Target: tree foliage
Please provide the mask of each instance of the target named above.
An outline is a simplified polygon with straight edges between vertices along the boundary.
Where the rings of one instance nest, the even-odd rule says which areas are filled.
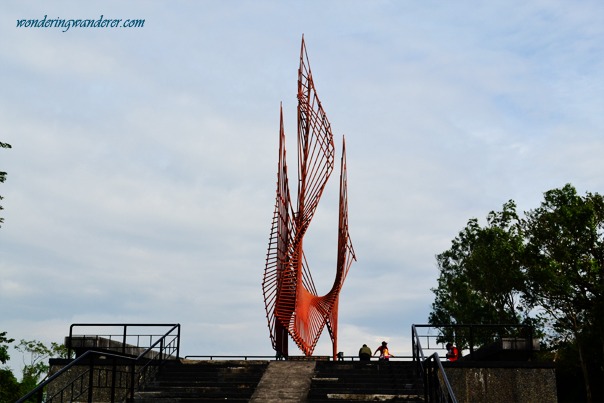
[[[603,274],[604,262],[604,201],[601,196],[588,193],[585,198],[578,196],[572,186],[568,185],[561,189],[552,190],[545,193],[545,199],[540,207],[527,213],[525,223],[527,230],[527,284],[529,288],[528,296],[537,304],[543,307],[552,319],[552,324],[557,336],[562,340],[577,336],[579,331],[599,327],[602,331],[602,312],[604,278]]]
[[[572,350],[577,352],[577,361],[582,369],[587,400],[592,400],[591,384],[604,385],[603,373],[601,363],[604,356],[604,212],[604,199],[601,195],[588,193],[583,197],[578,195],[574,187],[569,184],[560,189],[550,190],[544,194],[544,200],[538,208],[526,212],[524,218],[518,217],[514,201],[504,204],[502,211],[489,213],[486,226],[481,227],[476,219],[469,220],[467,225],[452,242],[451,248],[437,256],[440,273],[432,311],[428,319],[431,324],[463,324],[524,323],[534,325],[552,351]]]
[[[67,350],[65,346],[57,343],[52,342],[50,347],[39,341],[22,339],[15,347],[19,352],[23,353],[22,381],[18,381],[16,377],[8,367],[0,368],[0,403],[7,403],[14,402],[30,391],[47,376],[49,369],[48,360],[50,357],[61,358],[67,358]],[[0,332],[0,362],[5,365],[9,360],[8,348],[15,340],[7,337],[7,332]]]
[[[31,390],[46,377],[50,368],[48,364],[49,357],[62,358],[67,358],[67,350],[64,345],[60,345],[54,342],[51,343],[50,348],[40,341],[34,340],[27,340],[21,339],[19,343],[15,348],[23,354],[24,360],[28,357],[29,361],[24,361],[22,373],[23,373],[22,384],[26,390]]]
[[[436,296],[429,319],[430,324],[525,324],[535,320],[528,316],[532,306],[523,298],[524,286],[521,259],[524,249],[522,229],[518,222],[515,203],[511,201],[505,204],[501,212],[491,211],[487,218],[487,226],[481,227],[476,219],[470,219],[465,227],[452,242],[451,248],[436,257],[440,270],[437,289],[432,289]],[[463,347],[467,340],[462,334],[456,334],[456,343]],[[445,334],[445,338],[452,340],[451,334]]]
[[[21,392],[21,386],[12,372],[8,369],[4,368],[0,368],[0,403],[10,403],[14,402],[24,395]]]
[[[14,342],[14,339],[10,339],[6,336],[7,332],[5,330],[4,332],[0,332],[0,363],[5,364],[10,358],[8,351],[8,348],[11,343]]]
[[[590,361],[597,357],[600,363],[604,355],[604,256],[604,198],[597,194],[587,193],[585,197],[579,196],[570,184],[561,189],[555,189],[547,192],[540,207],[527,213],[524,223],[527,234],[526,273],[528,289],[527,297],[546,312],[551,328],[551,342],[555,346],[570,342],[575,344],[581,369],[585,380],[587,399],[592,400],[591,383],[604,381],[604,377],[596,380],[591,369]],[[600,351],[594,351],[593,345],[600,346]],[[600,367],[600,376],[604,375]]]

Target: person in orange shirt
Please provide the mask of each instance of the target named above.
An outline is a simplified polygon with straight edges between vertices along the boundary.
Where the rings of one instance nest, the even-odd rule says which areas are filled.
[[[383,341],[380,347],[377,348],[373,355],[374,355],[379,351],[380,353],[379,360],[385,361],[389,361],[389,357],[394,357],[394,355],[390,354],[387,346],[387,342]]]
[[[446,346],[447,352],[446,357],[449,361],[453,362],[458,360],[459,356],[459,351],[457,347],[456,347],[451,343],[447,343]]]

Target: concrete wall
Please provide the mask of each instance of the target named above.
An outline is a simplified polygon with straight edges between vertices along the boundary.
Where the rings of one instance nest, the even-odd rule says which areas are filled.
[[[556,382],[554,368],[475,368],[450,366],[444,369],[459,403],[472,403],[476,402],[503,403],[517,402],[528,403],[542,403],[557,402]]]

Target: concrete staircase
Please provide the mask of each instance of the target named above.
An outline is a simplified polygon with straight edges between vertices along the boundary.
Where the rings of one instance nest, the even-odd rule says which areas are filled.
[[[404,402],[424,402],[421,378],[417,373],[413,362],[394,361],[386,362],[373,361],[369,362],[349,362],[317,362],[308,397],[308,402],[348,402],[371,401]]]
[[[142,391],[136,393],[134,402],[143,403],[181,403],[231,401],[259,403],[310,402],[308,403],[377,401],[400,402],[423,402],[423,390],[421,386],[421,378],[417,376],[413,362],[384,362],[372,361],[368,363],[356,361],[258,361],[254,360],[242,361],[231,360],[225,361],[189,361],[184,360],[168,363],[162,368],[156,380]]]
[[[163,366],[154,382],[135,394],[134,402],[143,403],[172,403],[217,402],[231,401],[248,402],[254,392],[268,365],[268,361],[239,361],[235,360],[223,361],[188,361],[184,360],[167,363]]]

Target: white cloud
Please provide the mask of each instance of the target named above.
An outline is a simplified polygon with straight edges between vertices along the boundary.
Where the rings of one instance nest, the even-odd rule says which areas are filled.
[[[1,4],[0,51],[0,140],[14,146],[0,152],[0,168],[9,174],[2,188],[5,223],[0,231],[0,329],[11,337],[60,342],[72,322],[182,322],[185,354],[271,354],[260,287],[273,208],[276,176],[279,102],[283,102],[290,171],[295,172],[296,78],[301,33],[305,35],[316,87],[335,131],[339,159],[341,134],[347,135],[350,229],[358,259],[349,274],[340,305],[340,350],[353,355],[364,342],[374,348],[386,338],[395,353],[410,351],[410,325],[427,321],[437,273],[435,258],[472,216],[480,218],[513,198],[521,211],[537,207],[545,191],[572,182],[580,192],[602,192],[603,64],[602,5],[596,1],[570,5],[564,2],[458,3],[454,8],[438,1],[427,4],[358,1],[348,2],[238,2],[226,6],[220,2],[106,2],[103,7],[89,3],[55,2],[52,6],[12,1]],[[336,218],[338,175],[335,171],[305,243],[319,289],[330,287],[335,266]],[[13,26],[17,18],[40,18],[45,15],[67,18],[145,18],[145,28],[128,30],[24,29]],[[322,338],[317,353],[330,354],[329,342]]]

